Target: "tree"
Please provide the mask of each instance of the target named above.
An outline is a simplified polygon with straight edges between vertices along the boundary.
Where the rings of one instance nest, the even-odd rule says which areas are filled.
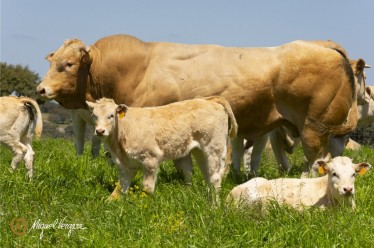
[[[12,95],[10,94],[14,93],[20,96],[27,96],[37,100],[38,97],[35,92],[37,85],[40,81],[39,75],[36,73],[29,70],[27,66],[24,67],[20,65],[11,65],[1,62],[0,63],[0,96]]]

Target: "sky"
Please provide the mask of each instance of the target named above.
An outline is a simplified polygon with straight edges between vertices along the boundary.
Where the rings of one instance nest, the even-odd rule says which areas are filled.
[[[66,0],[62,1],[44,0],[0,0],[1,18],[0,61],[10,64],[20,64],[39,74],[41,80],[50,66],[45,56],[60,47],[66,39],[78,38],[88,45],[105,36],[116,34],[129,34],[146,41],[162,41],[192,44],[215,44],[234,47],[259,47],[276,46],[296,40],[332,40],[341,44],[353,59],[362,58],[374,67],[374,1],[370,0],[260,0],[230,0],[188,0],[183,1],[169,0],[121,0],[98,1],[94,0]],[[366,70],[368,85],[374,85],[374,68]]]

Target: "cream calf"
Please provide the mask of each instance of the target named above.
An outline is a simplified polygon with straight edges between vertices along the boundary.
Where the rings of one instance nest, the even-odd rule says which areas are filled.
[[[0,111],[1,115],[0,122],[0,143],[4,145],[10,150],[11,150],[14,156],[11,162],[11,166],[14,170],[23,159],[25,161],[25,165],[27,169],[27,174],[31,180],[33,176],[33,158],[34,152],[31,145],[33,133],[38,137],[41,137],[42,127],[42,116],[38,104],[33,99],[25,97],[3,96],[5,97],[0,97]]]
[[[304,178],[300,179],[290,178],[283,178],[272,180],[268,180],[264,178],[256,178],[252,179],[247,182],[236,187],[230,192],[227,198],[228,203],[232,202],[236,206],[256,206],[267,204],[272,201],[275,201],[282,205],[287,205],[299,210],[312,206],[323,207],[343,205],[348,205],[355,209],[354,195],[355,191],[354,183],[356,174],[364,174],[372,165],[365,163],[353,164],[351,159],[347,157],[335,157],[332,161],[328,163],[322,160],[316,161],[312,168],[322,173],[327,173],[327,175],[316,178]]]
[[[88,107],[92,111],[95,122],[95,134],[100,137],[109,149],[118,166],[120,187],[113,191],[111,198],[117,198],[119,192],[126,193],[133,177],[139,169],[143,170],[143,182],[144,192],[153,193],[155,186],[158,169],[161,161],[186,157],[192,150],[207,183],[215,189],[217,200],[223,174],[225,170],[225,161],[229,137],[235,137],[237,130],[237,125],[230,106],[223,97],[210,97],[183,101],[159,107],[139,108],[128,107],[123,104],[118,105],[111,99],[101,99],[95,103],[87,102]]]

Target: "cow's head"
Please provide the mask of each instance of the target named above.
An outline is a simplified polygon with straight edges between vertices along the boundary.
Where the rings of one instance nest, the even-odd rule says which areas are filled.
[[[358,115],[359,113],[358,120],[358,125],[361,126],[372,123],[374,122],[374,86],[366,86],[365,91],[364,100],[362,104],[358,105]]]
[[[117,105],[112,99],[102,98],[95,103],[87,101],[87,104],[92,114],[95,124],[95,134],[101,138],[106,138],[110,136],[116,131],[118,119],[123,119],[127,111],[127,106],[123,104]]]
[[[346,157],[336,157],[329,162],[322,160],[318,160],[314,163],[313,168],[321,174],[328,174],[328,190],[331,195],[337,202],[341,202],[346,201],[346,199],[352,200],[355,190],[354,184],[356,175],[363,175],[370,169],[371,165],[367,163],[362,163],[354,164],[350,158]]]
[[[85,97],[86,85],[90,60],[90,47],[86,46],[82,41],[76,39],[74,40],[68,40],[57,50],[53,53],[49,54],[46,58],[50,63],[50,68],[42,81],[38,86],[36,90],[39,95],[45,98],[58,101],[63,106],[67,108],[81,108],[85,107]]]

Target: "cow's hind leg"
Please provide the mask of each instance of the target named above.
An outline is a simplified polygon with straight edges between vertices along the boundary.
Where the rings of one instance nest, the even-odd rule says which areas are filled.
[[[175,167],[176,167],[178,171],[183,173],[185,185],[192,185],[192,163],[191,154],[189,154],[185,157],[184,157],[174,160]]]
[[[241,175],[240,169],[241,161],[243,157],[244,151],[244,146],[243,144],[244,138],[242,137],[237,136],[237,137],[231,140],[232,148],[232,160],[234,169],[234,173],[236,178],[239,179]]]
[[[213,152],[196,150],[194,153],[195,158],[204,176],[206,182],[208,186],[208,191],[210,192],[213,186],[212,203],[215,205],[220,203],[219,199],[219,195],[221,186],[222,178],[222,172],[224,171],[219,168],[224,167],[224,163],[225,163],[220,155],[218,156]]]
[[[11,163],[11,167],[14,171],[16,169],[18,165],[22,160],[24,158],[27,151],[28,150],[26,146],[20,142],[18,137],[12,136],[8,136],[10,137],[2,137],[2,143],[13,153],[13,157]]]
[[[251,155],[250,163],[248,165],[248,160],[244,158],[244,165],[245,171],[247,176],[256,176],[261,159],[262,153],[265,148],[266,144],[268,140],[268,134],[264,134],[264,135],[258,138],[254,141],[253,147]]]
[[[29,130],[30,132],[25,136],[21,139],[22,144],[24,144],[27,149],[26,153],[24,156],[25,166],[27,170],[27,175],[31,181],[33,174],[34,174],[33,169],[34,152],[31,145],[32,143],[32,135],[31,130]]]

